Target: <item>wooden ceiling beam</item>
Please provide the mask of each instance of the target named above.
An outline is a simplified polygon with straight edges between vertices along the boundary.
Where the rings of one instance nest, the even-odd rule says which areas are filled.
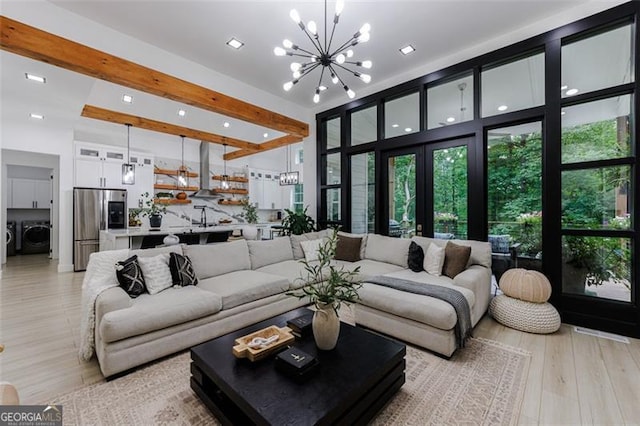
[[[0,15],[0,48],[7,51],[64,68],[69,70],[172,100],[300,137],[307,137],[309,133],[308,124],[178,78],[61,37]]]
[[[89,105],[85,105],[81,114],[84,117],[120,124],[130,124],[135,127],[167,134],[182,136],[207,142],[231,146],[239,149],[250,154],[254,154],[260,150],[260,144],[253,143],[246,141],[198,130],[128,114],[105,109],[95,106]]]
[[[287,135],[262,143],[258,145],[258,152],[262,152],[274,149],[302,141],[302,138],[295,136],[290,135]],[[224,155],[224,160],[231,160],[244,157],[250,155],[255,154],[255,151],[251,152],[251,151],[244,149],[231,152]]]

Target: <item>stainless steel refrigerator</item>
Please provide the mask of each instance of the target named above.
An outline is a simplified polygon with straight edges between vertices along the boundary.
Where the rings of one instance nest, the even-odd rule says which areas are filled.
[[[99,251],[99,239],[101,230],[126,228],[128,223],[127,204],[127,191],[115,189],[74,188],[73,201],[74,205],[73,214],[74,225],[73,229],[74,239],[74,271],[81,271],[86,270],[90,254]]]

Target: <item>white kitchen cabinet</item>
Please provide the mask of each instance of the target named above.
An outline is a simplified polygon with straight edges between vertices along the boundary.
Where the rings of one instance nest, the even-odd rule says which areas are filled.
[[[50,208],[51,200],[51,180],[42,180],[18,178],[10,178],[11,192],[11,197],[8,208],[31,209],[46,209]]]
[[[278,210],[283,208],[283,193],[282,188],[279,184],[279,172],[274,171],[254,169],[250,171],[249,195],[251,202],[258,203],[258,208],[265,210]]]
[[[249,177],[249,198],[251,203],[257,204],[258,209],[264,209],[264,201],[265,203],[264,193],[263,172],[258,170],[250,170]]]
[[[122,165],[125,161],[126,151],[124,148],[115,147],[86,143],[76,143],[75,150],[75,187],[104,188],[126,189],[127,186],[122,184]]]
[[[149,154],[137,152],[131,152],[129,162],[135,165],[135,185],[126,185],[127,193],[127,200],[128,208],[139,208],[139,201],[143,199],[142,195],[146,192],[150,194],[154,194],[154,157]]]

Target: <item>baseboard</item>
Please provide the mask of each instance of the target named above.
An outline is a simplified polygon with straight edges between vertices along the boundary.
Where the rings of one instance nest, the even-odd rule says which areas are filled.
[[[57,267],[58,273],[69,272],[73,272],[73,264],[58,264],[58,269]]]

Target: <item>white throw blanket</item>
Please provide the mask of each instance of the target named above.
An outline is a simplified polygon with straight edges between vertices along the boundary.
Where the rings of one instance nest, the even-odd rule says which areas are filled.
[[[81,359],[88,361],[93,356],[95,348],[95,302],[99,294],[105,290],[119,285],[116,275],[115,268],[116,262],[127,259],[129,255],[129,249],[116,250],[97,252],[91,254],[82,285],[82,312],[80,328],[80,342],[79,355]]]

